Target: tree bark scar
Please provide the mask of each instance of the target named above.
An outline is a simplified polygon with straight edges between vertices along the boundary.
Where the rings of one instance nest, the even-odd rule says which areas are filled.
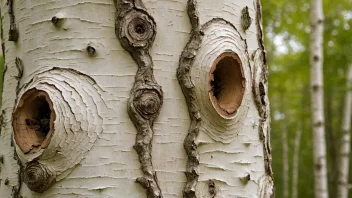
[[[10,23],[9,36],[9,41],[14,41],[16,42],[18,40],[19,34],[18,30],[15,23],[15,16],[13,10],[13,0],[7,0],[8,10],[9,15],[10,19]]]
[[[141,0],[114,0],[116,7],[115,33],[122,47],[129,52],[131,56],[138,65],[138,69],[128,103],[128,113],[133,123],[137,130],[136,142],[134,148],[138,154],[142,169],[144,175],[136,180],[140,184],[145,188],[148,198],[162,198],[162,192],[159,186],[156,173],[153,168],[151,152],[152,148],[152,140],[154,132],[152,128],[154,121],[159,114],[163,101],[163,91],[154,78],[153,71],[153,62],[149,50],[154,41],[156,33],[156,24],[153,18],[147,11]]]
[[[190,71],[195,57],[199,49],[199,46],[202,40],[203,35],[200,29],[198,13],[196,0],[188,0],[187,9],[190,20],[192,27],[190,39],[182,53],[180,57],[179,64],[177,71],[177,77],[188,106],[188,109],[191,120],[191,124],[187,135],[184,141],[184,148],[186,151],[188,158],[185,174],[186,174],[187,182],[184,188],[183,193],[183,198],[196,198],[196,185],[198,181],[199,175],[199,154],[197,148],[196,139],[199,133],[199,129],[201,121],[201,115],[198,102],[196,96],[194,85],[191,80]]]

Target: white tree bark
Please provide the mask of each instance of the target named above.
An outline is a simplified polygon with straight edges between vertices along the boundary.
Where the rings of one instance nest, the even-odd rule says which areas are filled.
[[[350,149],[351,129],[351,122],[352,94],[352,64],[351,64],[348,69],[347,76],[346,74],[347,89],[345,97],[345,101],[343,119],[342,128],[343,134],[341,140],[339,154],[338,173],[337,196],[339,198],[348,198],[349,172]]]
[[[311,93],[311,111],[312,119],[313,141],[314,169],[315,180],[314,181],[314,190],[316,198],[327,198],[328,196],[327,174],[326,151],[325,133],[324,126],[324,105],[323,98],[324,94],[323,87],[323,74],[322,76],[323,68],[323,25],[324,17],[323,13],[322,0],[311,0],[311,12],[310,21],[311,25],[310,44],[310,63],[311,67],[310,71]]]
[[[292,198],[298,198],[298,184],[299,166],[299,157],[300,145],[302,130],[300,124],[299,126],[296,133],[294,144],[293,158],[292,173]]]
[[[170,0],[166,1],[144,0],[84,0],[70,1],[64,0],[46,1],[9,0],[1,1],[2,37],[6,68],[3,95],[0,142],[0,197],[133,197],[253,197],[268,198],[273,196],[273,186],[270,149],[270,116],[267,92],[267,70],[261,23],[261,8],[259,0],[200,0]]]

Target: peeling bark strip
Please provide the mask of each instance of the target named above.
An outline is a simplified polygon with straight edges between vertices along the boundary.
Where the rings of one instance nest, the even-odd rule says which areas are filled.
[[[147,191],[147,198],[162,198],[162,193],[159,186],[157,176],[153,168],[151,155],[153,132],[152,128],[155,119],[159,114],[163,101],[163,93],[161,88],[154,79],[153,70],[153,62],[148,50],[154,41],[156,33],[156,24],[153,18],[147,11],[141,0],[114,0],[117,11],[115,31],[116,35],[124,49],[128,51],[138,66],[138,69],[128,103],[128,113],[133,123],[137,130],[136,142],[134,148],[138,154],[144,176],[137,179],[137,182],[143,186]]]
[[[201,116],[198,102],[196,99],[196,94],[194,89],[194,85],[191,80],[190,71],[195,57],[199,49],[200,44],[202,39],[202,34],[200,30],[199,23],[198,13],[196,9],[197,4],[195,0],[189,0],[187,6],[188,14],[191,22],[192,28],[191,33],[191,37],[184,50],[181,55],[179,62],[179,67],[177,71],[177,77],[188,106],[188,108],[191,120],[191,124],[187,135],[184,141],[184,147],[188,156],[186,171],[187,182],[182,195],[186,198],[195,198],[196,185],[199,177],[199,155],[197,150],[196,139],[199,133],[199,129],[201,120]]]
[[[9,36],[9,41],[17,41],[19,36],[19,33],[15,23],[15,18],[13,10],[13,0],[7,0],[8,10],[9,15],[10,19],[10,23]]]
[[[268,71],[266,63],[266,53],[264,48],[262,28],[262,11],[261,7],[260,0],[256,0],[255,5],[256,11],[256,15],[257,37],[259,48],[252,56],[254,60],[253,71],[253,85],[252,90],[255,103],[260,116],[259,135],[260,139],[263,143],[264,157],[265,172],[265,176],[259,180],[260,185],[258,194],[261,198],[265,198],[274,197],[273,184],[273,173],[271,165],[272,158],[271,157],[270,132],[270,114],[268,94]]]

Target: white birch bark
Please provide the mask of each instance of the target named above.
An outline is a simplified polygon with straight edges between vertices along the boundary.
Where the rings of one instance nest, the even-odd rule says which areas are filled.
[[[312,120],[313,142],[314,168],[314,190],[316,198],[328,198],[327,172],[326,153],[326,148],[324,124],[324,105],[323,98],[324,96],[323,85],[323,23],[324,19],[322,3],[322,0],[311,0],[311,10],[310,21],[311,25],[310,42],[310,62],[311,70],[310,68],[311,96],[311,112]]]
[[[346,90],[344,109],[342,128],[343,135],[342,136],[341,140],[339,153],[338,172],[337,196],[337,198],[348,198],[349,172],[350,149],[351,129],[351,119],[352,97],[352,64],[348,67],[348,72],[346,76],[347,92]]]
[[[299,169],[299,158],[300,144],[302,131],[300,125],[299,128],[297,130],[294,143],[293,159],[292,172],[292,198],[298,198],[298,181]]]
[[[6,67],[3,96],[0,143],[0,153],[3,157],[0,175],[0,197],[99,197],[146,197],[146,190],[135,181],[147,171],[142,171],[140,159],[133,147],[136,142],[137,130],[127,112],[131,90],[134,85],[138,65],[121,45],[115,33],[116,8],[113,0],[57,0],[53,1],[41,0],[12,0],[12,13],[6,0],[2,0],[1,9],[5,62]],[[265,54],[262,39],[260,4],[258,0],[202,0],[197,2],[199,25],[203,26],[215,18],[221,18],[221,22],[212,23],[205,29],[199,55],[194,55],[196,63],[205,63],[209,65],[194,65],[191,74],[197,96],[202,104],[200,111],[204,121],[200,125],[199,134],[195,140],[199,157],[198,179],[194,188],[197,197],[253,197],[268,198],[273,195],[273,188],[270,149],[269,103],[267,97]],[[191,120],[186,101],[176,77],[180,56],[190,38],[191,26],[185,0],[173,0],[165,1],[143,0],[146,10],[155,20],[157,34],[149,52],[153,60],[155,81],[163,88],[163,103],[159,115],[151,126],[153,134],[151,141],[153,169],[156,173],[159,186],[163,197],[182,197],[187,181],[185,174],[188,158],[183,145],[191,124]],[[222,117],[213,106],[205,83],[209,81],[209,69],[219,55],[227,52],[236,53],[243,65],[244,85],[245,89],[243,98],[237,112],[229,118]],[[18,128],[29,130],[20,116],[13,125],[12,113],[24,106],[21,102],[26,93],[34,88],[46,93],[52,103],[52,110],[56,115],[48,145],[27,152],[19,145],[21,137],[13,137],[14,129]],[[242,26],[241,17],[246,6],[253,23]],[[19,37],[9,39],[10,26],[19,32]],[[28,174],[23,179],[18,173],[24,171],[33,171],[34,175]],[[49,181],[39,186],[30,179]],[[23,73],[16,61],[19,57],[23,65]],[[140,8],[140,1],[133,1],[135,6]],[[32,191],[39,188],[40,193]],[[11,21],[11,12],[15,18]],[[252,87],[259,88],[252,92]]]

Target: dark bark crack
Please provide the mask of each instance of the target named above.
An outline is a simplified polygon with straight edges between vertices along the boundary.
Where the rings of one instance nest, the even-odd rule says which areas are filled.
[[[133,123],[137,130],[136,142],[134,148],[139,156],[139,160],[142,166],[143,176],[135,180],[146,189],[148,198],[162,198],[162,192],[159,186],[156,173],[153,168],[151,152],[152,150],[152,140],[154,132],[152,128],[154,121],[159,114],[163,101],[163,93],[160,85],[157,84],[153,74],[153,62],[149,50],[154,41],[156,33],[156,24],[153,18],[147,11],[141,0],[114,0],[117,12],[116,13],[115,33],[122,46],[131,56],[138,66],[138,70],[135,79],[134,85],[131,91],[128,103],[128,113]]]
[[[8,10],[9,15],[10,19],[10,23],[9,36],[9,41],[15,41],[15,43],[18,39],[19,35],[18,29],[15,23],[15,16],[13,10],[13,0],[7,0]]]

